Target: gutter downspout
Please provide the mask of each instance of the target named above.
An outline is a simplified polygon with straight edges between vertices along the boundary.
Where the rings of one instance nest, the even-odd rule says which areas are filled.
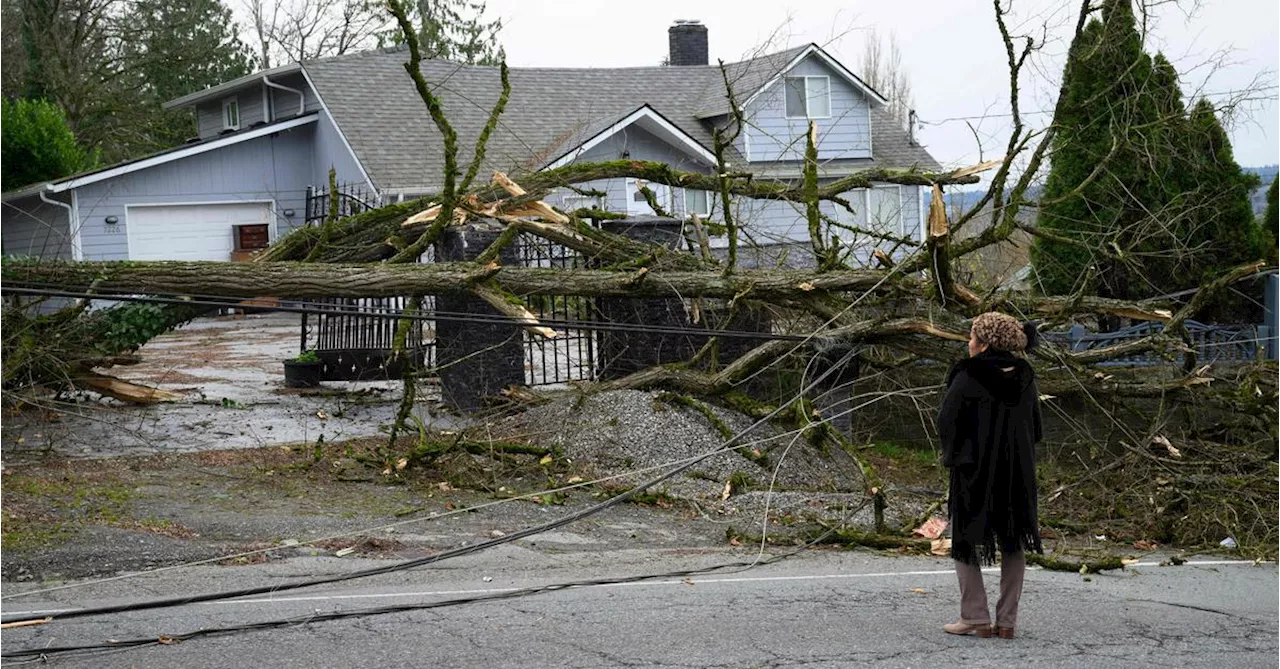
[[[83,261],[83,250],[80,248],[78,230],[80,222],[76,219],[74,206],[72,205],[48,198],[49,186],[48,184],[39,193],[40,200],[45,203],[61,207],[66,210],[68,219],[68,233],[71,243],[72,259],[76,261]]]
[[[262,80],[267,86],[296,94],[299,96],[299,105],[295,116],[299,116],[302,115],[305,109],[305,94],[300,90],[284,86],[271,81],[268,77],[263,76]]]

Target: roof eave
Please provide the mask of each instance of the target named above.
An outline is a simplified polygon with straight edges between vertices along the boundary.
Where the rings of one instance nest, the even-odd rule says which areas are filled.
[[[123,175],[185,158],[304,125],[317,122],[319,117],[315,112],[230,135],[187,146],[177,147],[171,150],[88,172],[70,176],[45,184],[45,190],[51,193],[59,193]]]
[[[301,63],[294,62],[285,65],[248,75],[189,94],[162,104],[163,109],[172,109],[193,106],[209,98],[217,97],[228,92],[263,79],[263,78],[294,73],[302,69]]]
[[[25,186],[18,189],[0,194],[0,201],[5,202],[9,202],[37,195],[43,191],[49,191],[55,182],[49,181],[45,181]]]
[[[546,163],[540,170],[554,169],[573,162],[579,156],[613,135],[640,120],[645,119],[653,123],[664,132],[672,136],[685,151],[702,159],[712,166],[716,163],[715,154],[648,104],[644,104],[594,135],[585,141]]]
[[[818,55],[825,63],[866,95],[869,101],[876,106],[882,106],[888,104],[888,99],[881,94],[827,53],[819,45],[811,43],[761,86],[756,89],[743,103],[744,107],[775,83],[783,76],[810,55]]]

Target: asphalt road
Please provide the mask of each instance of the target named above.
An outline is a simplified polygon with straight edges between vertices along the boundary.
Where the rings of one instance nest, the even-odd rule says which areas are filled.
[[[1176,667],[1277,667],[1277,567],[1202,556],[1185,565],[1161,567],[1149,560],[1123,571],[1091,576],[1033,570],[1028,575],[1016,640],[948,636],[939,628],[958,614],[955,579],[946,560],[821,549],[748,571],[633,584],[576,588],[513,599],[294,626],[83,656],[50,658],[53,666],[86,667],[777,667]],[[546,583],[687,569],[754,557],[744,549],[590,552],[553,552],[511,545],[423,570],[245,600],[63,621],[2,632],[3,650],[96,643],[111,639],[172,635],[197,629],[341,610],[472,597]],[[5,588],[4,615],[273,583],[371,566],[375,561],[311,557],[251,567],[182,568],[148,576],[14,598],[15,586]],[[994,605],[996,573],[986,582]]]

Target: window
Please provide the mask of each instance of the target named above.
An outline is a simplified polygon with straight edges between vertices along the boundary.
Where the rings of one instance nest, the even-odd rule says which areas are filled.
[[[561,208],[567,211],[575,211],[579,209],[604,209],[604,198],[597,196],[574,193],[570,193],[563,196],[561,202]]]
[[[787,118],[829,118],[831,114],[830,91],[829,76],[796,76],[784,78],[786,113]]]
[[[223,128],[226,130],[238,130],[240,127],[240,122],[238,108],[238,100],[235,98],[230,98],[223,101],[222,105],[223,111]]]
[[[686,189],[684,192],[685,212],[688,215],[696,214],[703,217],[709,216],[711,212],[711,206],[710,193],[707,191]]]
[[[877,186],[868,190],[868,200],[869,228],[886,234],[905,235],[903,227],[902,205],[899,187],[895,186]]]

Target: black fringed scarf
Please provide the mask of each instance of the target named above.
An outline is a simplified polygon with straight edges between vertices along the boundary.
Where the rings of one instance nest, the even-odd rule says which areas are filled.
[[[949,507],[952,531],[952,558],[972,564],[994,564],[997,549],[1004,552],[1024,551],[1043,552],[1038,529],[1035,448],[1042,435],[1038,396],[1033,369],[1025,360],[1007,352],[990,350],[956,363],[948,377],[948,389],[937,421],[944,465],[950,468]]]

